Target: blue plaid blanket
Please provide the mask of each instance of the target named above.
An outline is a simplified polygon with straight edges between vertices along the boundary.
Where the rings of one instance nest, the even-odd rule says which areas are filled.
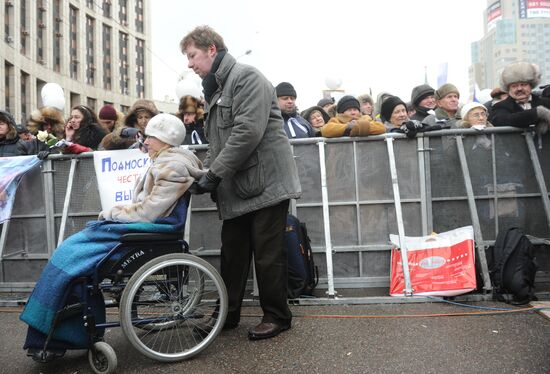
[[[43,348],[45,337],[49,332],[55,317],[56,312],[65,306],[71,292],[67,292],[70,282],[79,277],[91,275],[99,261],[103,259],[119,242],[120,237],[125,234],[138,232],[167,233],[181,232],[185,224],[188,202],[186,198],[181,198],[171,215],[151,223],[135,223],[104,221],[92,221],[88,223],[85,229],[67,238],[56,250],[44,269],[19,319],[29,324],[29,330],[24,348]],[[65,342],[74,348],[87,348],[89,344],[88,336],[80,316],[69,319],[57,325],[53,336],[56,341]],[[105,308],[102,300],[91,300],[95,307],[96,323],[101,323],[105,321]],[[74,295],[85,290],[71,290]]]

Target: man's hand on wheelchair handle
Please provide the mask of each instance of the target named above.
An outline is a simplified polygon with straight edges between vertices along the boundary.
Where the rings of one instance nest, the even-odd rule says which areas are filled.
[[[221,181],[221,179],[212,172],[209,171],[201,177],[198,181],[193,182],[189,189],[192,194],[201,194],[209,192],[214,192]]]

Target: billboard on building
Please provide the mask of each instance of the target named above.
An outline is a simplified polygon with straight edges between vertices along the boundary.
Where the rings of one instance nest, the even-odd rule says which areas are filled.
[[[493,29],[496,25],[496,22],[502,19],[502,14],[501,1],[499,0],[491,4],[487,9],[487,30],[489,31]]]
[[[518,0],[519,10],[519,17],[524,19],[525,18],[550,18],[550,0]]]

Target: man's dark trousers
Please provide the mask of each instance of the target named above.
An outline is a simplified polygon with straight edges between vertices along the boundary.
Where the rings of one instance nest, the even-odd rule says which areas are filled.
[[[259,292],[260,304],[264,313],[263,322],[276,323],[280,325],[290,325],[292,316],[287,303],[287,259],[284,247],[284,236],[289,200],[285,200],[276,205],[260,209],[232,219],[224,220],[222,225],[221,274],[226,286],[228,294],[228,313],[225,326],[237,325],[240,319],[240,311],[246,285],[252,254],[254,254],[255,266]]]

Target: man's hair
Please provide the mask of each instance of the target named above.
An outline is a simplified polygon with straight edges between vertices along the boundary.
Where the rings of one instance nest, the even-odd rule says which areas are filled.
[[[181,40],[180,45],[180,49],[184,55],[186,48],[192,45],[201,50],[205,51],[212,45],[214,45],[218,51],[222,49],[228,50],[225,44],[222,36],[209,26],[205,25],[197,27],[189,33]]]

